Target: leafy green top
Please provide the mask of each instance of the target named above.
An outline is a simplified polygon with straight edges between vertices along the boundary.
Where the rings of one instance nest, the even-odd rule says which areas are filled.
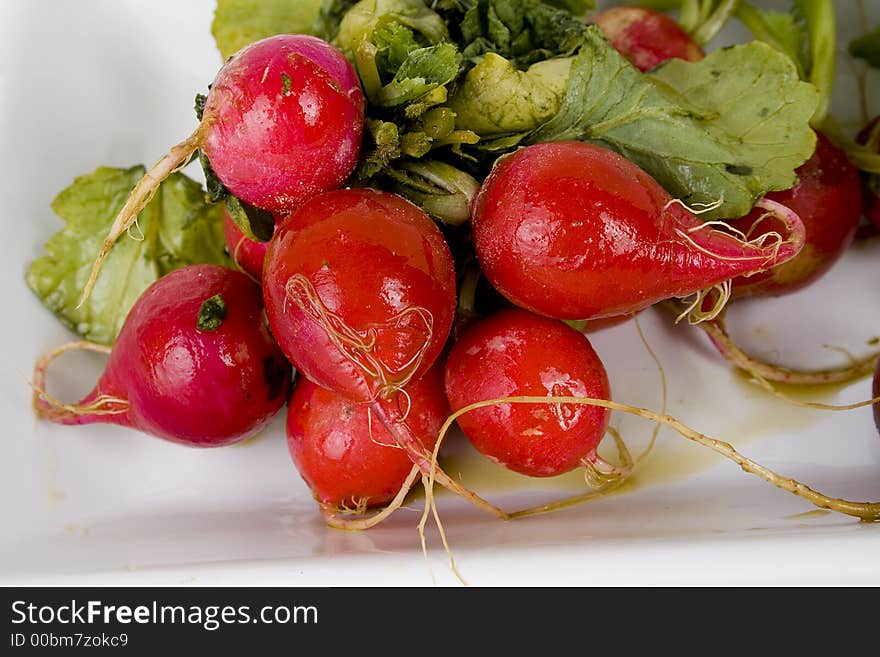
[[[53,200],[52,208],[65,222],[64,228],[49,239],[45,246],[46,254],[32,263],[26,274],[26,282],[47,307],[67,326],[88,340],[103,344],[111,344],[121,329],[130,308],[145,289],[161,276],[177,268],[196,263],[229,264],[224,248],[221,210],[219,206],[205,205],[202,187],[179,172],[172,175],[142,212],[130,237],[119,241],[109,255],[92,294],[82,307],[77,306],[83,287],[109,227],[133,187],[146,171],[142,165],[126,169],[100,167],[92,173],[79,177]]]

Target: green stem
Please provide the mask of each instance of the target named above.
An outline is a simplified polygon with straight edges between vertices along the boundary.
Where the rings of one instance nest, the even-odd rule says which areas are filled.
[[[701,6],[699,0],[683,0],[679,21],[682,28],[689,33],[693,33],[698,27],[700,23]]]
[[[376,63],[376,57],[378,50],[375,45],[365,39],[358,47],[355,53],[355,64],[366,96],[371,103],[376,103],[382,91],[383,87],[378,69]]]
[[[820,92],[819,104],[811,120],[813,127],[820,127],[829,111],[836,73],[836,48],[837,44],[835,8],[832,0],[799,0],[799,5],[806,21],[811,58],[809,80]]]
[[[722,0],[721,4],[712,12],[708,19],[699,26],[693,34],[693,39],[702,46],[706,44],[716,37],[734,15],[739,7],[741,0]]]

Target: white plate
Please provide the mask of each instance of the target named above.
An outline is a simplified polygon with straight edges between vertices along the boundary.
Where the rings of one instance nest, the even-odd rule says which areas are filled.
[[[3,374],[0,384],[4,455],[0,463],[3,526],[0,532],[0,577],[4,583],[409,585],[456,584],[435,530],[428,531],[429,559],[423,557],[416,528],[422,498],[415,498],[384,525],[360,535],[326,529],[287,454],[281,417],[260,439],[241,447],[210,451],[189,450],[115,427],[57,427],[33,419],[28,382],[35,358],[70,337],[23,285],[23,270],[60,223],[49,208],[52,197],[73,178],[101,164],[120,166],[152,161],[193,128],[192,97],[212,80],[220,61],[209,32],[213,2],[3,0],[0,9],[0,196],[6,233],[2,248]],[[505,524],[485,516],[445,494],[438,505],[462,576],[474,585],[603,584],[880,584],[880,529],[833,513],[812,513],[810,504],[742,473],[739,469],[664,429],[657,448],[627,490],[597,502],[549,515]],[[730,441],[766,465],[837,496],[880,500],[880,441],[868,409],[839,414],[795,408],[742,382],[695,331],[648,311],[641,322],[668,375],[669,411],[699,430]],[[853,249],[827,279],[801,294],[732,309],[736,335],[754,351],[788,364],[824,364],[843,357],[826,344],[865,354],[867,339],[880,335],[880,309],[876,289],[880,245],[876,241]],[[594,341],[607,366],[617,400],[657,409],[661,394],[657,372],[632,324],[597,334]],[[577,474],[548,482],[505,475],[460,444],[448,468],[491,499],[512,508],[580,490]],[[72,399],[99,375],[100,360],[71,355],[51,370],[52,386]],[[851,402],[869,397],[868,380],[837,390],[813,392],[822,401]],[[615,415],[614,421],[635,448],[644,444],[651,427],[640,420]],[[836,112],[852,119],[856,107],[851,78],[838,89]],[[845,34],[858,29],[850,3],[838,3]],[[870,1],[873,23],[880,19],[880,2]]]

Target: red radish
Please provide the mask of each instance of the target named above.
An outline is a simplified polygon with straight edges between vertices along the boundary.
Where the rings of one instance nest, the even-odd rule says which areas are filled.
[[[426,475],[436,471],[438,482],[502,518],[507,514],[483,501],[433,465],[431,456],[406,423],[405,403],[399,391],[425,374],[440,354],[449,335],[456,307],[456,280],[450,250],[438,227],[420,208],[394,194],[367,189],[350,189],[322,194],[303,204],[278,228],[269,248],[263,273],[263,288],[269,324],[283,351],[303,375],[328,390],[370,406],[374,419],[381,423]]]
[[[829,270],[851,244],[862,215],[859,171],[850,162],[845,152],[835,146],[822,133],[817,133],[817,147],[812,157],[797,170],[798,182],[791,190],[767,194],[767,198],[793,210],[803,221],[806,233],[804,247],[796,257],[769,270],[733,280],[733,294],[737,296],[774,296],[796,291],[814,282]],[[757,207],[747,216],[729,223],[747,235],[765,233],[772,229],[773,218],[761,219],[767,212]]]
[[[650,9],[635,7],[615,7],[601,12],[591,19],[593,23],[597,23],[614,48],[628,59],[640,70],[644,72],[652,69],[670,59],[677,58],[689,61],[698,61],[704,57],[704,52],[697,42],[672,19],[664,14]]]
[[[495,314],[470,326],[451,350],[446,367],[446,391],[453,412],[479,401],[521,396],[574,397],[610,400],[610,388],[604,367],[586,337],[563,323],[518,309],[508,309]],[[474,411],[459,418],[458,422],[466,436],[480,452],[509,469],[535,477],[555,476],[597,460],[596,450],[605,432],[609,418],[609,410],[586,405],[550,404],[544,406],[502,404]]]
[[[864,194],[864,215],[868,219],[880,230],[880,174],[866,174],[863,176]],[[877,127],[880,122],[880,116],[873,119],[859,134],[857,138],[857,142],[864,145],[868,143]],[[877,146],[877,152],[880,153],[880,139],[878,139]]]
[[[700,220],[671,197],[646,172],[614,152],[583,142],[555,142],[532,145],[498,161],[475,200],[472,223],[476,253],[484,274],[497,290],[518,306],[555,318],[578,320],[629,314],[672,296],[682,298],[723,283],[736,276],[763,271],[795,256],[803,246],[803,225],[793,212],[767,199],[759,203],[779,216],[790,234],[784,240],[747,243]]]
[[[74,425],[106,422],[134,428],[167,440],[195,447],[217,447],[240,441],[258,432],[285,404],[292,370],[267,329],[263,312],[260,287],[240,272],[214,265],[194,265],[174,271],[152,284],[134,304],[110,353],[108,364],[93,391],[76,405],[64,405],[46,394],[43,382],[48,363],[68,347],[57,350],[38,364],[34,372],[35,408],[40,415],[56,423]],[[88,343],[72,343],[76,346],[103,350]]]
[[[299,372],[322,387],[365,403],[392,397],[400,388],[423,375],[440,355],[450,331],[456,304],[455,275],[450,250],[435,223],[418,207],[396,195],[367,189],[352,189],[320,194],[296,210],[277,230],[268,250],[263,279],[267,315],[274,335]]]
[[[224,236],[228,253],[237,266],[258,281],[262,278],[263,266],[269,242],[259,242],[249,239],[244,234],[224,210]],[[279,222],[276,218],[276,228]]]
[[[388,504],[403,486],[413,466],[406,452],[399,448],[381,423],[372,419],[370,407],[322,388],[300,376],[290,400],[287,421],[287,436],[289,449],[298,470],[320,504],[350,509],[361,509]],[[427,450],[433,449],[441,427],[449,412],[443,385],[443,368],[435,365],[424,377],[406,387],[410,406],[406,421],[413,433]]]
[[[279,35],[250,44],[226,62],[213,83],[205,105],[203,122],[209,125],[202,147],[218,177],[232,194],[255,207],[277,212],[290,210],[317,193],[338,188],[348,177],[356,164],[360,150],[363,125],[364,100],[356,72],[340,52],[319,38],[303,35]]]
[[[340,187],[353,170],[359,157],[364,119],[364,99],[355,70],[337,49],[316,37],[285,34],[253,42],[227,60],[211,85],[199,127],[188,139],[173,147],[138,183],[113,223],[82,294],[87,299],[102,263],[115,241],[132,225],[162,180],[190,160],[194,152],[200,147],[208,157],[216,175],[233,195],[254,207],[278,213],[291,210],[315,194]]]

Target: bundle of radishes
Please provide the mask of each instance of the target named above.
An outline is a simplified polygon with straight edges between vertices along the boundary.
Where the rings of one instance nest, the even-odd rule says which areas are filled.
[[[70,222],[28,273],[28,282],[55,313],[88,340],[68,344],[39,361],[33,378],[39,415],[62,424],[113,422],[193,447],[224,446],[255,435],[287,402],[287,438],[293,459],[331,526],[371,527],[397,508],[414,482],[439,483],[498,517],[510,517],[445,473],[436,459],[452,419],[480,452],[513,471],[540,478],[582,468],[600,490],[628,475],[634,463],[608,464],[596,453],[614,409],[666,424],[767,480],[816,504],[870,520],[880,519],[880,506],[831,499],[753,463],[731,448],[659,413],[612,401],[609,377],[587,337],[571,324],[622,321],[661,301],[705,328],[725,355],[763,380],[839,380],[873,371],[876,356],[844,371],[797,373],[759,363],[742,353],[725,333],[720,313],[730,296],[781,294],[808,284],[826,272],[852,241],[871,193],[876,192],[877,127],[861,135],[862,146],[823,133],[830,83],[824,57],[831,2],[794,3],[806,20],[802,39],[814,52],[807,66],[784,48],[779,22],[743,2],[738,15],[762,40],[704,56],[703,46],[732,15],[734,3],[682,3],[681,24],[648,9],[618,8],[581,20],[589,2],[368,0],[324,3],[281,1],[294,14],[316,13],[315,33],[266,36],[232,54],[198,103],[199,127],[148,171],[99,169],[60,195],[55,209]],[[93,392],[76,405],[59,401],[45,391],[48,362],[71,347],[107,351],[110,362]],[[176,170],[200,158],[209,187],[206,200]],[[120,281],[115,268],[147,259],[140,290]],[[99,214],[102,230],[74,246],[74,235]],[[214,28],[220,42],[230,4],[220,0]],[[150,249],[126,255],[138,229]],[[785,143],[768,143],[768,131],[785,130]],[[130,299],[131,309],[109,306],[107,298]],[[736,102],[751,103],[755,124]],[[849,143],[863,176],[842,147]]]

